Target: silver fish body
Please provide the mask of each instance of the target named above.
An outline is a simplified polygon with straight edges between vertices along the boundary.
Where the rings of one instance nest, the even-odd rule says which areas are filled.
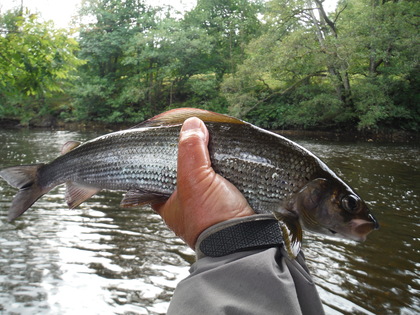
[[[43,187],[53,187],[68,182],[77,183],[84,186],[102,189],[144,192],[169,197],[176,187],[177,143],[181,125],[176,126],[132,129],[113,133],[91,140],[40,168],[38,182]],[[215,171],[231,181],[245,196],[253,208],[258,213],[270,212],[278,207],[279,203],[298,191],[313,178],[333,176],[322,162],[309,152],[287,139],[265,131],[249,124],[228,126],[220,123],[206,123],[210,136],[209,149],[213,167]]]
[[[171,111],[158,116],[138,127],[105,135],[70,149],[66,149],[64,154],[48,164],[12,167],[1,170],[0,175],[13,186],[20,189],[13,201],[9,213],[9,220],[13,220],[24,212],[41,196],[56,186],[64,183],[68,185],[66,198],[70,207],[75,207],[102,189],[128,191],[122,202],[123,207],[147,203],[161,202],[169,198],[176,186],[177,148],[179,133],[183,120],[194,115],[204,120],[210,133],[209,150],[213,169],[235,185],[244,195],[256,213],[273,213],[280,219],[285,221],[295,234],[299,234],[300,224],[306,229],[330,235],[338,235],[357,240],[364,240],[367,234],[379,226],[361,198],[317,157],[297,144],[281,136],[233,118],[205,111],[191,109],[187,112],[180,110]]]
[[[42,187],[54,187],[65,182],[71,182],[99,189],[120,190],[140,190],[169,196],[176,185],[176,170],[177,142],[180,126],[168,128],[155,128],[133,129],[108,134],[89,141],[83,144],[42,167],[39,172],[39,182]]]

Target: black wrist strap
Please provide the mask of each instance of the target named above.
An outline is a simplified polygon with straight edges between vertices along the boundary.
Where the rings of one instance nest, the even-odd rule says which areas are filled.
[[[203,256],[218,257],[230,254],[239,251],[278,246],[282,245],[283,239],[281,229],[278,220],[274,219],[272,215],[257,215],[244,218],[231,220],[212,227],[207,230],[202,234],[197,242],[197,253],[198,257]]]

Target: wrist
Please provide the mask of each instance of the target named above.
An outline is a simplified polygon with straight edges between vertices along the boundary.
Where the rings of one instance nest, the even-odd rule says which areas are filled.
[[[241,214],[238,214],[234,217],[229,216],[223,217],[224,216],[214,217],[203,217],[202,220],[197,220],[192,224],[191,222],[185,230],[183,236],[179,235],[194,251],[200,239],[200,236],[204,234],[205,235],[206,231],[216,231],[226,226],[227,227],[233,224],[237,224],[234,222],[240,222],[251,216],[256,215],[253,211],[252,214],[245,213]]]
[[[278,221],[270,214],[256,214],[250,216],[231,219],[214,225],[203,231],[199,236],[196,243],[195,250],[198,259],[205,256],[218,257],[241,251],[278,246],[281,246],[283,241],[281,230]]]

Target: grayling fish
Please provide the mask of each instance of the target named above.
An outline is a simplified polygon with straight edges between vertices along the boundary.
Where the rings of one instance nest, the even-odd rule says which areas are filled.
[[[209,150],[213,168],[237,187],[244,195],[256,213],[272,213],[283,223],[283,232],[290,234],[292,245],[299,246],[301,238],[301,226],[306,229],[328,235],[340,236],[362,242],[371,231],[378,228],[378,224],[361,198],[317,157],[297,144],[283,137],[232,117],[197,109],[176,109],[157,116],[131,129],[107,134],[82,144],[70,141],[63,147],[61,156],[47,164],[24,165],[1,169],[0,175],[11,185],[19,189],[10,208],[8,218],[11,222],[26,211],[36,200],[56,186],[67,183],[66,199],[70,208],[74,208],[102,189],[113,190],[122,190],[127,192],[121,203],[124,207],[166,201],[176,187],[177,145],[180,129],[184,119],[195,116],[205,121],[210,134]]]

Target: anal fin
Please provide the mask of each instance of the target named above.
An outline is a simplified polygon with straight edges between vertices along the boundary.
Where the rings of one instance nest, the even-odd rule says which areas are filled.
[[[129,190],[125,195],[120,204],[121,207],[126,207],[124,208],[130,207],[139,206],[147,204],[155,204],[159,203],[164,202],[169,198],[167,195],[152,193],[144,191],[136,190]]]
[[[84,186],[73,182],[67,182],[66,184],[67,188],[65,197],[68,205],[70,209],[74,209],[75,208],[88,199],[101,190],[97,188]]]

